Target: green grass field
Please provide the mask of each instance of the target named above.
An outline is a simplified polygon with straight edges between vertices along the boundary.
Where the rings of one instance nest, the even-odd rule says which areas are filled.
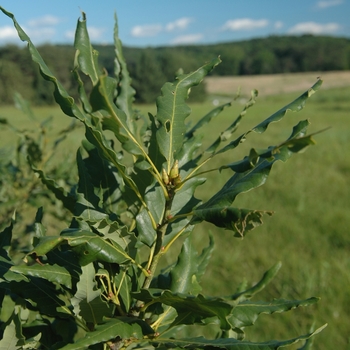
[[[216,244],[216,249],[203,284],[206,292],[213,295],[231,295],[242,281],[257,282],[263,272],[280,260],[283,264],[282,268],[274,282],[256,297],[263,300],[275,298],[289,298],[302,299],[317,295],[322,298],[316,306],[298,309],[282,315],[261,316],[251,332],[247,328],[247,339],[258,340],[290,338],[307,332],[314,322],[316,327],[328,322],[328,326],[315,340],[314,349],[350,349],[350,229],[350,120],[350,87],[320,90],[308,100],[304,109],[297,113],[289,112],[283,121],[271,125],[265,134],[250,134],[246,142],[236,151],[225,155],[225,159],[216,159],[216,165],[240,159],[251,147],[260,148],[285,140],[300,119],[309,119],[312,123],[309,131],[313,132],[331,127],[326,131],[315,136],[318,145],[309,148],[305,153],[294,156],[286,163],[279,163],[275,165],[266,184],[260,188],[239,196],[234,206],[275,211],[271,218],[267,217],[264,225],[256,229],[242,240],[233,237],[231,232],[218,229],[210,224],[201,226],[194,232],[200,248],[206,242],[209,231],[213,234]],[[255,106],[249,110],[236,136],[250,128],[298,96],[300,92],[287,94],[263,96],[259,97]],[[215,123],[203,129],[203,133],[208,144],[233,121],[243,107],[239,102],[234,102],[232,107],[224,110]],[[72,121],[57,108],[41,107],[34,110],[39,121],[53,115],[53,124],[49,131],[49,139]],[[55,157],[55,162],[65,162],[67,158],[73,157],[83,134],[83,129],[78,127],[61,146],[60,152]],[[22,129],[30,129],[35,125],[13,107],[0,107],[0,118],[6,118],[13,124]],[[207,188],[199,188],[197,197],[205,199],[217,190],[224,184],[230,173],[225,170],[220,177],[217,173],[208,175]],[[213,108],[210,101],[204,104],[192,105],[193,113],[189,120],[195,121]],[[0,148],[16,142],[17,135],[1,126],[0,135]],[[137,106],[142,113],[155,111],[155,106]],[[65,223],[59,223],[55,226],[58,231],[64,227]],[[164,263],[173,261],[174,256],[169,256]]]

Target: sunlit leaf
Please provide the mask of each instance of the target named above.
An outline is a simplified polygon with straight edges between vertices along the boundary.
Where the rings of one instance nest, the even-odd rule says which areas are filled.
[[[70,273],[63,267],[56,265],[47,265],[49,264],[41,265],[37,264],[35,265],[27,266],[23,265],[11,267],[11,271],[28,276],[39,277],[49,281],[64,285],[68,288],[72,288],[72,282]]]
[[[75,314],[81,316],[86,322],[90,322],[94,324],[102,323],[103,317],[112,316],[113,311],[113,307],[105,301],[101,300],[101,291],[97,287],[95,279],[95,275],[96,273],[92,263],[82,267],[82,274],[80,275],[80,279],[77,285],[77,291],[73,297],[71,301],[74,308]]]
[[[5,328],[4,332],[0,341],[0,345],[1,349],[6,350],[12,350],[19,349],[22,347],[18,345],[17,346],[18,340],[18,339],[16,335],[16,326],[14,321],[12,320],[10,324]]]

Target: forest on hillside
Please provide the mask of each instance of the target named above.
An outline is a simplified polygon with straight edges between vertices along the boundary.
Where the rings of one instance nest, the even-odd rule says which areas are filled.
[[[220,56],[223,62],[213,71],[211,75],[230,76],[320,71],[343,70],[350,70],[350,39],[321,36],[305,35],[301,36],[272,36],[265,38],[211,45],[173,46],[150,48],[140,48],[124,47],[124,55],[133,81],[133,85],[137,92],[136,101],[140,103],[152,102],[159,93],[161,87],[166,81],[173,80],[176,72],[181,68],[185,72],[192,71],[214,57]],[[0,104],[13,104],[13,92],[19,92],[25,98],[36,104],[50,104],[54,103],[51,84],[43,80],[36,65],[31,60],[26,48],[13,45],[0,47]],[[38,50],[54,74],[73,97],[76,95],[76,87],[72,74],[75,50],[73,46],[65,45],[48,45],[38,46]],[[95,50],[99,51],[99,61],[101,66],[106,68],[109,73],[113,75],[114,65],[114,47],[110,45],[94,45]],[[202,85],[192,90],[191,98],[198,101],[205,98],[205,87]]]

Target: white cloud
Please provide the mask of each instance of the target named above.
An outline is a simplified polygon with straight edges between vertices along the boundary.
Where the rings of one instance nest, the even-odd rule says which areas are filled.
[[[318,1],[317,5],[316,6],[317,8],[322,9],[334,6],[342,5],[341,4],[345,2],[342,0],[325,0],[323,1]]]
[[[54,28],[50,27],[45,27],[41,28],[29,29],[28,30],[27,32],[29,36],[34,43],[45,42],[50,42],[56,33],[56,31]]]
[[[28,21],[28,25],[32,27],[33,27],[54,26],[61,22],[61,19],[57,17],[50,15],[47,15],[34,19]]]
[[[65,38],[66,38],[70,40],[74,39],[75,37],[75,30],[67,30],[67,32],[66,30],[64,34]]]
[[[266,27],[269,23],[269,21],[265,19],[256,20],[247,18],[240,18],[242,19],[228,20],[221,29],[226,30],[236,31],[245,30],[252,30],[254,29]]]
[[[337,32],[340,28],[340,25],[336,23],[331,23],[323,24],[312,22],[302,22],[304,23],[299,23],[289,29],[289,33],[292,34],[300,34],[305,33],[317,35],[322,34],[328,34]]]
[[[171,43],[176,45],[181,44],[190,44],[199,42],[203,37],[203,35],[201,34],[187,34],[189,35],[185,35],[179,36],[172,40]]]
[[[89,36],[91,40],[100,40],[103,35],[103,34],[106,30],[105,28],[93,27],[88,26],[88,30]]]
[[[284,25],[282,21],[276,21],[274,24],[274,28],[277,29],[281,29]]]
[[[5,27],[0,27],[0,40],[10,40],[18,38],[18,36],[17,32],[15,28],[11,26],[3,26]]]
[[[166,26],[166,30],[168,31],[172,31],[178,29],[182,30],[186,29],[191,22],[193,22],[193,19],[187,17],[183,17],[178,19],[173,22],[169,22]]]
[[[171,22],[170,22],[163,26],[164,25],[158,24],[152,24],[140,25],[134,26],[131,30],[131,35],[134,37],[150,37],[155,36],[163,32],[171,32],[177,30],[183,30],[187,29],[190,23],[193,22],[193,19],[188,17],[183,17]]]
[[[142,25],[134,26],[131,31],[131,35],[135,37],[148,37],[155,36],[160,33],[163,29],[163,27],[159,24],[152,24],[148,25]]]
[[[50,41],[53,36],[55,35],[56,31],[54,28],[49,26],[45,27],[33,27],[29,26],[27,27],[23,27],[24,30],[28,35],[34,43],[36,43]],[[17,32],[15,28],[10,26],[3,26],[5,27],[0,27],[0,40],[3,41],[10,41],[19,40]]]

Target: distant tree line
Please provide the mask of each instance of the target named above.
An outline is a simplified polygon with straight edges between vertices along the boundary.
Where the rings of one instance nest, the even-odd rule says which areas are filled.
[[[223,61],[211,74],[223,76],[267,74],[316,71],[345,70],[350,70],[350,39],[319,36],[305,35],[303,36],[272,36],[264,38],[238,42],[224,43],[212,45],[201,45],[148,48],[138,48],[124,47],[124,54],[133,83],[137,92],[136,100],[141,103],[152,102],[159,93],[161,87],[165,82],[173,79],[177,70],[181,67],[185,73],[198,68],[203,63],[219,55]],[[13,103],[13,93],[17,91],[36,104],[54,104],[51,84],[42,80],[36,66],[30,59],[27,49],[12,45],[0,47],[0,103],[7,104]],[[75,95],[76,88],[71,72],[73,68],[74,54],[74,47],[66,45],[44,45],[38,48],[50,68],[71,95]],[[114,55],[114,49],[112,45],[93,45],[100,52],[99,61],[101,66],[105,67],[109,73],[113,75]],[[198,101],[205,98],[205,87],[202,85],[192,90],[191,98]]]

